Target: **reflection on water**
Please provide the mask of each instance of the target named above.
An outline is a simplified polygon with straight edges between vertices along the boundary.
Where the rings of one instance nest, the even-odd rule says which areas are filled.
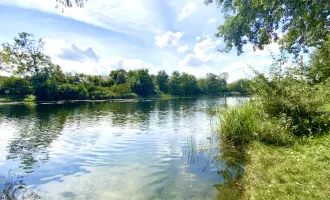
[[[218,171],[218,174],[222,176],[223,182],[214,185],[219,192],[217,198],[223,200],[242,199],[243,187],[242,183],[243,179],[244,166],[245,158],[245,153],[243,148],[234,144],[229,141],[223,141],[219,144],[221,145],[221,150],[218,154],[216,160],[220,160],[224,161],[222,169]]]
[[[124,102],[83,103],[59,105],[50,104],[46,105],[0,105],[0,174],[6,174],[10,171],[15,174],[19,174],[25,186],[45,199],[210,199],[223,198],[223,186],[231,184],[230,178],[236,180],[233,175],[236,169],[219,156],[219,150],[217,137],[211,130],[215,120],[204,111],[223,106],[234,105],[237,100],[232,98],[223,99],[219,98],[188,99]]]

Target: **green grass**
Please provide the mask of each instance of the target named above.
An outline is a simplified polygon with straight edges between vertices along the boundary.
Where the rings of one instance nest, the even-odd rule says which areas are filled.
[[[28,95],[24,97],[16,96],[0,96],[0,103],[16,102],[34,102],[36,99],[37,98],[33,95]]]
[[[329,103],[325,104],[326,105],[322,108],[327,112],[330,112],[330,103]]]
[[[278,119],[270,118],[264,113],[262,108],[259,104],[251,102],[247,102],[238,107],[233,107],[221,111],[219,117],[221,122],[219,131],[221,136],[222,140],[228,140],[233,141],[237,144],[244,145],[248,144],[252,141],[262,141],[266,143],[272,144],[281,145],[281,146],[290,144],[293,142],[294,136],[290,132],[287,124],[283,123],[283,119]]]
[[[161,94],[158,96],[162,99],[169,99],[173,98],[173,96],[169,94]]]
[[[252,142],[247,149],[246,153],[248,160],[245,166],[244,183],[244,199],[279,199],[283,200],[288,199],[329,199],[330,195],[330,135],[325,135],[315,138],[306,139],[303,143],[298,143],[288,147],[284,147],[268,145],[258,141]]]
[[[17,97],[13,97],[9,96],[10,97],[0,97],[0,103],[15,102],[21,102],[25,99],[23,98]]]
[[[33,95],[29,95],[24,98],[24,102],[34,102],[36,99],[37,98]]]
[[[226,147],[226,144],[238,145],[240,151],[238,152],[242,157],[244,169],[244,174],[242,178],[236,181],[241,192],[240,199],[279,199],[283,200],[290,199],[329,199],[330,195],[330,154],[330,132],[325,132],[321,135],[317,134],[313,137],[294,136],[287,125],[280,119],[268,118],[257,104],[248,103],[238,107],[230,108],[221,112],[220,118],[221,122],[219,130],[222,141],[221,145],[224,155],[227,151],[232,152],[232,149]],[[330,113],[330,103],[321,108]],[[227,162],[229,161],[226,156],[222,156]]]

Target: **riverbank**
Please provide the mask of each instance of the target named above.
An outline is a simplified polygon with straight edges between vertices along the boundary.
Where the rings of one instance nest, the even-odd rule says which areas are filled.
[[[330,183],[330,170],[329,166],[330,162],[330,134],[327,135],[306,139],[302,142],[290,146],[284,147],[269,145],[256,141],[249,145],[246,152],[247,160],[243,179],[244,187],[244,199],[317,199],[328,199],[330,195]]]
[[[12,96],[4,97],[0,97],[0,105],[3,104],[14,104],[35,103],[39,103],[58,104],[72,103],[83,102],[113,102],[111,101],[118,102],[127,102],[138,101],[155,100],[162,99],[166,100],[173,99],[181,99],[198,98],[202,97],[215,98],[224,97],[222,96],[211,96],[207,95],[201,96],[175,96],[168,94],[162,94],[158,95],[151,95],[147,97],[127,98],[113,98],[109,99],[93,100],[68,100],[48,101],[37,101],[35,96],[31,95],[30,95],[26,97],[18,97]],[[242,97],[242,95],[230,95],[226,97]]]
[[[291,132],[281,125],[279,121],[271,121],[262,117],[263,115],[257,112],[258,110],[249,103],[240,107],[230,109],[222,113],[221,119],[222,123],[220,127],[224,134],[221,134],[222,140],[222,146],[225,146],[229,141],[229,144],[237,144],[238,154],[244,161],[243,167],[244,171],[242,178],[238,180],[241,193],[240,195],[241,199],[323,199],[327,199],[330,195],[330,186],[327,184],[330,180],[330,170],[329,166],[330,162],[330,133],[329,131],[309,136],[290,136]],[[329,103],[320,109],[328,113],[330,109]],[[228,151],[233,153],[232,149],[223,148],[224,152]]]

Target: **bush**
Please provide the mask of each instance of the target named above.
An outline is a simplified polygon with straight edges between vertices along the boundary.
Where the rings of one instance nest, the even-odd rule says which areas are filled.
[[[259,131],[258,137],[259,135],[258,140],[259,140],[265,143],[279,145],[283,146],[285,145],[292,144],[295,140],[293,139],[295,139],[294,135],[290,132],[290,128],[289,124],[287,124],[286,120],[282,118],[278,119],[274,118],[272,119],[266,119],[262,121],[258,128],[259,128],[258,133]]]
[[[129,99],[133,99],[138,98],[138,95],[134,93],[127,93],[129,94],[122,95],[121,98]]]
[[[103,87],[99,86],[100,87],[95,87],[90,93],[90,98],[94,100],[110,99],[118,97],[119,95],[110,90],[110,88]]]
[[[270,118],[264,111],[263,106],[256,102],[249,102],[237,107],[232,107],[228,109],[220,111],[220,130],[221,137],[223,141],[230,141],[236,144],[243,145],[248,143],[254,140],[262,141],[266,143],[280,145],[285,145],[289,144],[293,142],[293,136],[290,132],[290,127],[285,119],[280,117],[278,118]]]
[[[36,97],[33,95],[28,95],[24,98],[24,102],[32,102],[36,100]]]
[[[0,94],[6,94],[20,96],[24,96],[32,93],[32,86],[30,82],[27,78],[23,78],[11,76],[3,79],[0,85]]]
[[[128,83],[123,83],[125,84],[120,84],[112,86],[111,89],[113,92],[119,94],[121,96],[123,96],[132,92],[131,87]]]
[[[259,76],[253,81],[255,97],[259,100],[267,115],[277,118],[282,117],[289,123],[293,133],[296,135],[306,135],[317,134],[329,130],[328,122],[329,118],[328,113],[323,110],[322,108],[325,104],[329,94],[328,86],[324,84],[310,85],[305,81],[296,77],[294,73],[288,71],[283,78],[280,78],[275,76],[268,80],[265,76]]]
[[[221,136],[223,140],[230,140],[236,142],[243,143],[247,143],[255,139],[258,133],[258,127],[260,124],[261,118],[261,114],[257,108],[257,105],[253,103],[246,103],[241,106],[229,108],[230,109],[220,111],[220,130]]]
[[[59,86],[60,99],[69,100],[83,100],[88,98],[88,92],[84,85],[81,83],[75,84],[71,84],[67,83]]]

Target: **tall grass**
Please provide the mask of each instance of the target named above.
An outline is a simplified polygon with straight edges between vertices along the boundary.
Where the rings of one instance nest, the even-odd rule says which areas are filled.
[[[253,103],[246,103],[239,107],[234,107],[224,110],[220,110],[220,132],[223,139],[230,140],[235,142],[246,143],[254,139],[258,130],[258,125],[260,124],[260,120],[258,111]]]
[[[222,141],[228,141],[232,142],[236,144],[244,145],[256,140],[262,141],[266,143],[280,145],[285,145],[290,144],[293,140],[293,136],[290,132],[289,125],[287,124],[285,119],[279,118],[270,118],[264,111],[261,105],[256,102],[247,102],[238,107],[232,107],[225,110],[221,110],[219,114],[220,122],[220,126],[219,131]]]

